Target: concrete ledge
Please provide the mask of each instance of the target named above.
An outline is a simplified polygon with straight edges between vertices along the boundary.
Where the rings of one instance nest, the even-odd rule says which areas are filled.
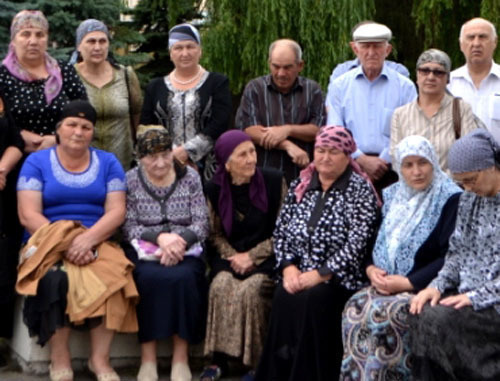
[[[41,347],[36,342],[36,338],[30,338],[27,328],[23,322],[22,313],[23,297],[18,297],[16,303],[14,322],[14,333],[10,345],[13,357],[17,360],[23,371],[30,374],[47,374],[50,358],[50,354],[48,345]],[[139,366],[140,362],[140,346],[136,334],[120,334],[115,334],[111,349],[110,356],[112,365],[116,368],[134,366]],[[87,332],[72,331],[70,339],[70,348],[73,369],[77,371],[86,368],[86,364],[90,353],[89,336]],[[160,365],[169,363],[169,359],[171,355],[171,345],[170,340],[160,342],[158,346],[158,361]],[[201,358],[203,355],[203,344],[191,347],[190,356]]]

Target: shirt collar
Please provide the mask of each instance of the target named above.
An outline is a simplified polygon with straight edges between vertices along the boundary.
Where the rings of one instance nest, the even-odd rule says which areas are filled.
[[[350,165],[348,165],[345,171],[340,176],[330,187],[327,192],[333,189],[338,189],[336,190],[344,191],[347,189],[352,172],[352,169]],[[307,190],[316,190],[323,191],[319,178],[317,171],[315,171],[307,188]]]
[[[379,78],[383,77],[387,79],[389,75],[385,61],[384,62],[381,73],[379,75],[376,79],[371,82],[377,81]],[[365,78],[366,78],[366,76],[363,71],[362,65],[360,63],[359,66],[352,70],[356,70],[355,74],[355,78],[359,78],[357,77],[362,76]]]
[[[304,86],[304,78],[300,76],[298,76],[294,83],[294,84],[291,89],[287,94],[293,92],[297,90],[301,90]],[[272,77],[269,73],[264,79],[266,84],[268,88],[281,93],[281,92],[276,86],[272,80]]]
[[[455,70],[453,74],[453,77],[461,77],[471,82],[472,84],[472,79],[471,79],[467,65],[465,65]],[[493,75],[500,79],[500,65],[495,63],[496,62],[492,61],[492,65],[488,74],[485,78],[490,77],[488,76]]]

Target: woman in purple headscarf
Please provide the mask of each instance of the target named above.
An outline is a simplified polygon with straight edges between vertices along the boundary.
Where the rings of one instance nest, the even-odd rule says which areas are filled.
[[[319,131],[315,141],[314,160],[291,185],[277,221],[273,237],[277,265],[281,278],[274,295],[268,334],[256,375],[256,380],[286,380],[290,381],[309,380],[328,381],[337,379],[342,355],[341,314],[345,303],[352,294],[364,285],[363,263],[368,253],[375,229],[378,211],[376,191],[351,156],[357,147],[349,130],[336,126],[326,126]]]
[[[280,206],[286,192],[286,187],[282,173],[274,170],[256,168],[256,154],[255,147],[248,135],[240,130],[230,130],[221,135],[215,145],[215,153],[218,166],[213,178],[206,186],[209,210],[211,233],[209,240],[209,252],[213,279],[211,285],[209,295],[209,309],[205,342],[205,354],[213,353],[212,366],[205,368],[201,380],[214,380],[227,370],[227,356],[236,357],[247,367],[254,369],[260,357],[266,331],[273,285],[270,277],[275,263],[271,239]]]

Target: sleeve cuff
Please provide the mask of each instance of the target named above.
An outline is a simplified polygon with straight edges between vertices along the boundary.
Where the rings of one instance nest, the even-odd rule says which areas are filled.
[[[351,156],[353,159],[357,159],[359,156],[363,155],[363,152],[359,149],[358,149],[353,153],[352,152]]]
[[[166,230],[163,230],[159,232],[147,231],[143,232],[140,237],[142,240],[150,242],[156,245],[158,244],[157,241],[159,235],[163,233],[167,233],[170,231]]]
[[[327,266],[323,266],[318,269],[317,268],[318,273],[322,276],[325,276],[333,274],[333,270],[332,272]]]
[[[187,246],[186,249],[187,249],[194,244],[199,241],[197,235],[193,231],[189,229],[185,229],[185,230],[178,234],[186,241]]]
[[[287,260],[283,260],[280,265],[280,270],[284,270],[287,267],[291,265],[293,265],[295,264],[291,261]]]

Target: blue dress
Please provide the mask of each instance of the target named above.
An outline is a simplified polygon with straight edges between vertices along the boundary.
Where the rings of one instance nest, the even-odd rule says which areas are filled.
[[[42,192],[42,212],[49,221],[68,220],[80,221],[85,227],[91,227],[102,217],[107,194],[111,192],[126,192],[125,175],[121,165],[113,154],[90,147],[90,163],[86,170],[76,173],[67,171],[61,164],[57,156],[56,147],[51,148],[33,153],[26,159],[21,169],[16,189]],[[66,295],[68,286],[66,273],[62,270],[50,271],[40,280],[36,296],[26,298],[24,309],[24,320],[29,330],[31,337],[37,335],[39,344],[44,345],[50,338],[56,329],[69,324],[65,311],[66,307]],[[25,240],[29,239],[29,234],[25,232]]]

